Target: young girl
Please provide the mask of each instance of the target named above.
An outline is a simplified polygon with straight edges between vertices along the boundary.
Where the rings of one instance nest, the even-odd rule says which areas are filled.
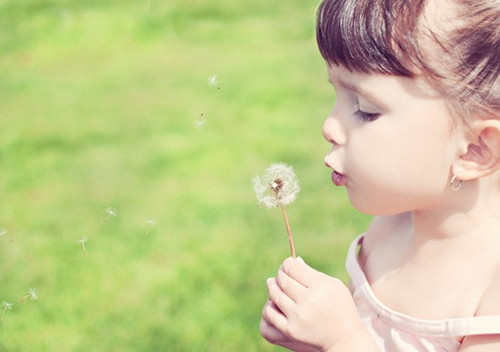
[[[354,207],[367,214],[377,215],[366,232],[355,239],[349,250],[346,267],[352,279],[349,288],[337,279],[316,271],[300,260],[289,258],[284,261],[276,277],[268,280],[269,299],[264,308],[260,327],[262,335],[270,342],[297,351],[461,351],[465,352],[500,351],[500,86],[499,82],[500,44],[500,2],[495,0],[324,0],[318,11],[317,38],[320,50],[327,64],[328,75],[336,93],[335,107],[324,123],[323,135],[332,146],[324,162],[332,170],[332,182],[345,188]]]

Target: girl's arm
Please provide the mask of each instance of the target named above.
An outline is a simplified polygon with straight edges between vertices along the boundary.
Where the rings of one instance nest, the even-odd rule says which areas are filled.
[[[363,325],[360,319],[349,289],[339,280],[317,271],[300,260],[288,258],[283,263],[279,270],[276,279],[268,279],[269,303],[264,307],[261,328],[265,327],[263,335],[270,342],[289,348],[286,344],[299,344],[301,348],[308,346],[312,347],[319,351],[333,351],[337,352],[348,351],[380,352],[374,341]],[[302,351],[307,349],[296,349]]]

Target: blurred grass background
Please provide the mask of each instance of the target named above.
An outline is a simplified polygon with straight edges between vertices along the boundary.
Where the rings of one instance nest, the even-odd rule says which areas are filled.
[[[368,219],[351,209],[343,189],[334,189],[321,159],[330,147],[321,138],[321,125],[334,100],[314,38],[314,16],[317,0],[170,0],[166,1],[98,0],[0,0],[0,300],[15,304],[0,320],[0,351],[279,351],[261,338],[258,331],[261,309],[267,297],[265,279],[274,274],[289,251],[281,212],[257,207],[250,180],[273,162],[282,161],[294,166],[303,190],[288,210],[298,253],[313,267],[346,280],[343,262],[349,241],[366,227]],[[34,286],[40,300],[19,301]],[[85,256],[78,240],[87,237]],[[116,210],[117,216],[107,216],[108,206]],[[216,75],[218,83],[210,86],[209,78]]]

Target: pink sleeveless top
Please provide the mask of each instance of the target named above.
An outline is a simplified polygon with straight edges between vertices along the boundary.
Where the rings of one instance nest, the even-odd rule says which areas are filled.
[[[429,320],[417,319],[393,310],[383,304],[374,294],[357,260],[357,250],[364,237],[364,233],[355,239],[350,246],[346,263],[346,268],[351,278],[351,283],[354,290],[353,297],[362,321],[374,338],[380,349],[387,352],[399,352],[436,351],[445,352],[458,351],[461,345],[458,340],[463,336],[490,334],[500,334],[500,316],[485,316],[436,320]]]

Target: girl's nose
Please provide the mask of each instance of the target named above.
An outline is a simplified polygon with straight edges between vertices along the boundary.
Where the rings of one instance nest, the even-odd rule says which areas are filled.
[[[333,112],[327,118],[323,124],[322,133],[326,141],[335,146],[341,145],[345,144],[346,140],[344,131],[338,118],[336,118]]]

